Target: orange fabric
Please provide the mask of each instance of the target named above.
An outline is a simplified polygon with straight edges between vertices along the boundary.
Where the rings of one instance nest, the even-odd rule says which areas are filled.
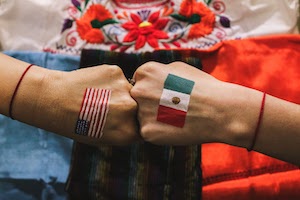
[[[259,176],[251,177],[247,179],[242,179],[224,182],[219,183],[210,185],[203,188],[203,193],[202,200],[214,200],[216,199],[221,200],[227,199],[234,200],[266,200],[264,199],[273,200],[273,199],[280,200],[294,200],[299,199],[300,177],[299,169],[294,171],[291,171],[273,174],[266,174]]]
[[[300,35],[276,35],[274,36],[262,37],[242,40],[226,41],[214,48],[200,53],[202,58],[203,70],[217,78],[224,81],[235,83],[263,91],[271,95],[293,102],[300,104]],[[255,152],[249,152],[245,149],[230,146],[223,144],[204,144],[202,148],[203,190],[203,199],[231,199],[291,199],[288,197],[296,197],[300,200],[300,171],[298,167],[269,157]]]

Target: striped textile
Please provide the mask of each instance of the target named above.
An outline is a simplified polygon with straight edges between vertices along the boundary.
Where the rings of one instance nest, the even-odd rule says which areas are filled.
[[[76,134],[85,135],[91,137],[97,138],[101,138],[103,134],[103,128],[105,124],[106,119],[109,108],[109,102],[111,94],[111,90],[101,89],[91,88],[87,88],[85,92],[79,116],[76,127]]]
[[[72,158],[71,169],[66,189],[70,195],[71,200],[81,199],[114,200],[201,200],[201,180],[200,157],[200,147],[195,145],[186,147],[158,146],[145,142],[124,147],[114,146],[102,146],[98,148],[78,143],[74,145]],[[121,67],[126,77],[131,78],[137,67],[149,61],[157,61],[163,63],[168,63],[176,61],[182,61],[201,69],[202,65],[198,55],[195,51],[157,51],[149,53],[139,54],[130,54],[92,50],[83,50],[81,60],[81,67],[86,67],[104,64],[115,64]],[[123,122],[126,123],[126,118]]]

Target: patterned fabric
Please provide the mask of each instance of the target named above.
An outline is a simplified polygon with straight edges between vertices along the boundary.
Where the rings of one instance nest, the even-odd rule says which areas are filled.
[[[156,146],[148,143],[135,144],[128,147],[118,147],[104,146],[97,148],[78,143],[74,146],[72,166],[67,187],[72,199],[105,199],[109,200],[113,199],[150,200],[165,200],[169,199],[176,200],[196,200],[201,198],[201,184],[200,155],[199,146],[179,147]],[[129,54],[91,50],[84,50],[82,54],[81,65],[83,67],[93,66],[99,64],[117,64],[123,68],[127,78],[132,77],[133,73],[137,67],[148,61],[153,60],[165,63],[181,60],[201,69],[201,61],[195,55],[193,51],[176,52],[170,51],[158,51],[153,53],[137,54]]]
[[[229,0],[144,0],[140,1],[130,0],[42,0],[32,0],[28,1],[18,0],[0,0],[0,50],[36,50],[80,55],[82,48],[97,49],[131,53],[149,51],[157,49],[168,49],[191,48],[206,49],[223,40],[244,38],[269,34],[292,33],[297,33],[298,0],[286,0],[278,1],[262,0],[253,2],[248,0],[235,1]],[[29,16],[28,13],[35,13]]]
[[[114,51],[121,52],[139,52],[152,51],[156,49],[176,49],[189,48],[206,49],[218,43],[223,40],[232,39],[237,39],[254,35],[259,35],[266,34],[272,26],[261,27],[261,23],[254,25],[253,22],[259,22],[263,19],[265,25],[267,18],[261,14],[251,17],[251,23],[232,20],[240,17],[246,19],[242,7],[246,10],[256,10],[246,1],[238,1],[234,2],[227,0],[222,0],[214,1],[208,0],[204,1],[194,0],[176,0],[146,1],[131,1],[109,0],[95,1],[85,0],[84,2],[74,1],[70,5],[70,10],[69,15],[65,20],[62,28],[63,40],[58,41],[59,47],[67,49],[75,49],[79,51],[83,48],[88,49],[88,48]],[[263,4],[262,7],[266,6],[265,12],[261,10],[260,13],[269,13],[268,8],[280,6],[277,1],[277,5]],[[298,6],[298,1],[288,3],[287,7]],[[58,48],[49,47],[47,50],[55,52],[60,52]],[[279,26],[273,29],[272,33],[280,32]],[[278,26],[277,20],[273,20]],[[294,21],[294,28],[297,21]],[[283,20],[279,18],[278,22]]]

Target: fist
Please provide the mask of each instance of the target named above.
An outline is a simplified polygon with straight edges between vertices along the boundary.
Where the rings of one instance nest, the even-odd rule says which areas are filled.
[[[108,111],[106,117],[105,123],[103,125],[102,138],[90,137],[90,135],[78,134],[71,134],[72,137],[77,140],[85,143],[97,145],[101,144],[120,145],[129,144],[138,141],[140,137],[137,131],[137,119],[136,115],[137,109],[137,105],[130,95],[129,91],[131,90],[132,86],[127,80],[123,74],[122,70],[118,66],[108,65],[103,65],[101,66],[81,69],[67,73],[64,78],[65,82],[64,87],[67,94],[65,107],[69,107],[74,113],[71,118],[73,129],[74,131],[76,126],[78,127],[78,117],[82,110],[84,103],[84,96],[89,96],[85,93],[87,88],[99,89],[111,92],[110,95],[107,106]],[[98,107],[95,105],[90,106],[90,112],[97,110],[95,109],[102,110],[101,103]],[[97,112],[99,119],[101,114]],[[95,123],[95,125],[96,129],[98,124]]]
[[[175,62],[167,65],[154,62],[150,62],[139,67],[134,76],[136,82],[131,91],[131,96],[138,102],[138,117],[141,129],[140,132],[144,140],[156,144],[181,145],[197,144],[215,141],[216,135],[212,135],[223,128],[226,121],[219,120],[223,115],[218,115],[223,110],[215,109],[211,105],[218,105],[221,95],[220,85],[222,82],[203,72],[193,67],[181,62]]]

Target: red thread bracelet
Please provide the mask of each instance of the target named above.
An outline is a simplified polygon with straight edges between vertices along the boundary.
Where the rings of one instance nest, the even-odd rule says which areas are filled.
[[[12,108],[14,100],[15,97],[21,82],[22,82],[23,79],[28,70],[34,65],[32,64],[30,64],[25,70],[21,76],[16,86],[10,102],[9,107],[9,117],[14,120],[13,116],[12,115]]]
[[[261,105],[260,111],[256,127],[253,138],[252,142],[249,148],[247,148],[248,151],[252,151],[254,146],[256,142],[257,137],[260,127],[264,111],[265,101],[266,97],[266,93],[263,93],[263,95]]]

